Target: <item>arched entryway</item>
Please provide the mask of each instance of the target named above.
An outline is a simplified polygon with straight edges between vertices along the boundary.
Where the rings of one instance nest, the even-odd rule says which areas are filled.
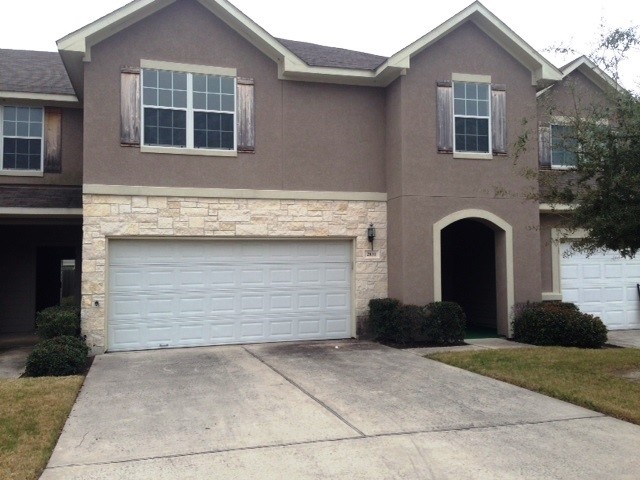
[[[471,327],[494,329],[501,335],[510,336],[509,314],[513,305],[513,263],[512,230],[510,225],[490,212],[479,210],[464,210],[447,216],[434,225],[434,296],[436,300],[446,300],[458,302],[464,309]]]

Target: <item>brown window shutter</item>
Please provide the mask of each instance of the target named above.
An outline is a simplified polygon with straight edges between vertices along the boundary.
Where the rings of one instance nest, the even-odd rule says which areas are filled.
[[[254,79],[237,77],[237,148],[238,152],[255,152],[255,117],[254,94]]]
[[[550,169],[551,167],[552,154],[551,145],[551,129],[550,125],[539,125],[538,131],[539,141],[539,166],[544,169]]]
[[[502,85],[492,85],[491,98],[491,112],[492,134],[492,145],[493,153],[499,155],[507,155],[507,128],[506,95],[506,86]]]
[[[62,126],[62,108],[45,107],[44,112],[44,160],[43,171],[46,173],[62,173],[62,150],[61,146]]]
[[[453,153],[453,91],[451,82],[437,82],[437,145],[439,153]]]
[[[134,68],[123,68],[121,72],[121,144],[128,146],[140,146],[140,69]]]

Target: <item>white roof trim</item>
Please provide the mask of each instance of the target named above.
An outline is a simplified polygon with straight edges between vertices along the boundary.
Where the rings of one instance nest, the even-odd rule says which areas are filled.
[[[587,57],[584,55],[577,58],[571,62],[562,69],[563,77],[566,77],[576,70],[579,70],[583,73],[594,83],[602,89],[613,88],[617,90],[622,90],[622,87],[611,77]]]
[[[471,21],[505,49],[532,72],[532,84],[542,81],[556,81],[562,78],[561,72],[525,42],[479,2],[475,2],[441,25],[391,57],[374,71],[366,70],[309,66],[261,27],[226,0],[197,0],[204,6],[278,64],[279,78],[283,79],[317,81],[378,86],[386,86],[409,68],[411,58],[467,21]],[[134,1],[57,41],[58,48],[76,87],[82,83],[81,70],[77,64],[81,58],[85,61],[91,61],[91,46],[171,4],[177,0],[134,0]]]
[[[532,85],[542,81],[554,81],[561,80],[562,74],[558,69],[514,32],[479,1],[476,1],[433,30],[398,52],[391,57],[377,69],[381,71],[390,66],[405,68],[410,68],[410,59],[468,21],[472,22],[532,72]]]
[[[0,98],[4,99],[29,100],[47,102],[77,103],[78,103],[78,99],[75,95],[67,94],[52,94],[38,93],[22,92],[0,91]]]

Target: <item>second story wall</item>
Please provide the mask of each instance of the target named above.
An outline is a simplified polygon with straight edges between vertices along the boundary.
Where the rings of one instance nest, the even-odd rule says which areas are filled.
[[[93,47],[91,62],[85,64],[85,82],[84,183],[94,184],[304,190],[385,191],[384,165],[384,116],[385,96],[383,89],[278,80],[276,64],[197,2],[186,0],[171,5]],[[237,157],[231,157],[141,153],[139,148],[120,146],[120,76],[122,67],[140,67],[141,59],[237,69],[238,77],[253,78],[255,85],[255,153],[238,153]]]

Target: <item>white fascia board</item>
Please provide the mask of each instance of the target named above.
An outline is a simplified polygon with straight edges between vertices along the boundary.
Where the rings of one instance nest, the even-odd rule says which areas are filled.
[[[0,98],[2,99],[35,101],[49,103],[79,104],[78,98],[74,95],[64,94],[56,94],[36,93],[22,92],[0,91]]]
[[[584,74],[595,84],[601,89],[605,90],[608,88],[612,88],[616,90],[622,90],[622,87],[612,78],[592,61],[587,57],[583,55],[573,61],[562,69],[563,77],[566,77],[574,71],[579,70]]]

